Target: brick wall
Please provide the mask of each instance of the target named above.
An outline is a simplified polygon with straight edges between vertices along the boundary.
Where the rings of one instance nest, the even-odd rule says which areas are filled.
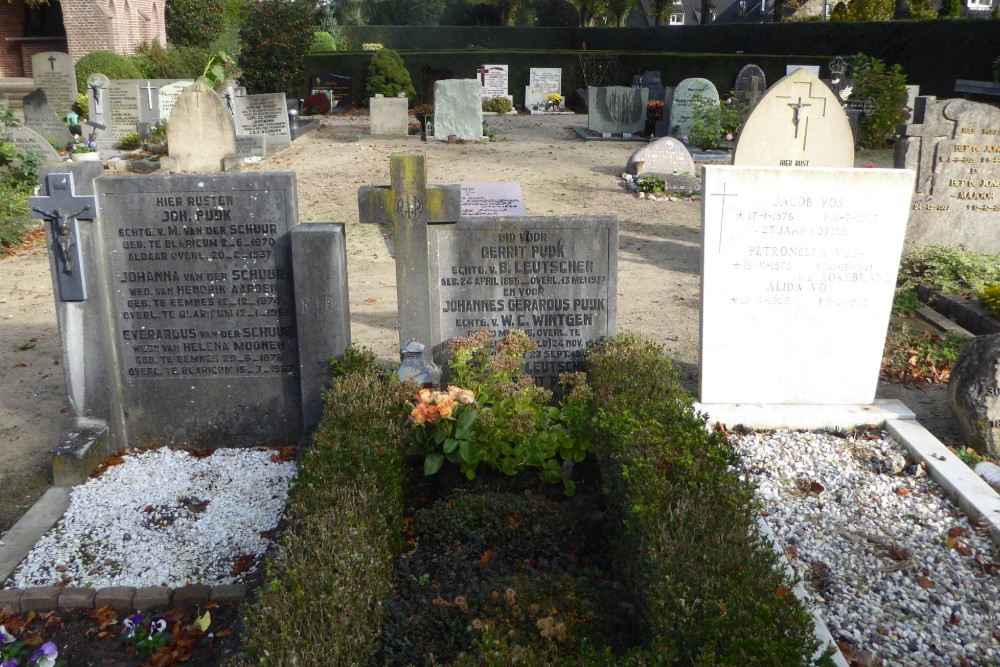
[[[0,2],[0,77],[21,77],[26,76],[22,62],[20,43],[7,41],[11,37],[20,37],[23,33],[24,8],[21,0],[17,0],[11,3]]]

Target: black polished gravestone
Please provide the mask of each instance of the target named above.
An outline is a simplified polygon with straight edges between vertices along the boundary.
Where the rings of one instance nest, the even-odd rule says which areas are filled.
[[[352,107],[352,77],[328,73],[316,73],[309,76],[309,89],[311,94],[322,92],[327,94],[330,98],[334,109],[340,111]]]

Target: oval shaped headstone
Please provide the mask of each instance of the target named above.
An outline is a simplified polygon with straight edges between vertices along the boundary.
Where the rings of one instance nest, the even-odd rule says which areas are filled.
[[[223,158],[236,155],[236,136],[232,117],[223,101],[201,81],[196,81],[181,94],[172,111],[168,128],[168,142],[171,164],[184,171],[221,171]]]
[[[733,90],[737,95],[741,102],[751,107],[755,106],[763,96],[767,88],[766,83],[766,78],[762,69],[755,64],[750,63],[744,66],[737,74]]]
[[[674,137],[687,137],[694,124],[694,103],[700,97],[716,107],[720,107],[720,98],[717,90],[712,82],[703,78],[689,78],[680,82],[675,90],[670,114],[671,124],[670,135]]]
[[[656,140],[636,150],[628,159],[625,170],[628,174],[637,175],[650,174],[662,176],[677,174],[694,175],[694,161],[683,142],[675,138],[665,137]]]

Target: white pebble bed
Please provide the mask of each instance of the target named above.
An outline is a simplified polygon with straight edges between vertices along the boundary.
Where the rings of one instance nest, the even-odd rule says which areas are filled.
[[[202,459],[183,451],[161,449],[126,455],[123,463],[109,467],[101,476],[73,489],[67,513],[36,545],[7,582],[4,587],[63,586],[107,587],[112,586],[162,586],[177,587],[192,583],[217,584],[239,583],[254,572],[270,541],[266,535],[277,526],[285,505],[289,484],[297,470],[295,462],[271,462],[274,450],[219,449]],[[233,565],[245,555],[253,555],[255,564],[245,572],[233,574]]]
[[[873,664],[889,666],[934,665],[1000,666],[1000,575],[988,573],[984,564],[997,563],[1000,558],[989,538],[977,535],[973,526],[922,468],[906,458],[904,449],[885,433],[842,437],[818,433],[780,431],[734,435],[731,441],[741,459],[740,472],[754,479],[767,521],[785,549],[794,570],[802,577],[835,640],[848,644],[857,659],[860,651],[869,653]]]

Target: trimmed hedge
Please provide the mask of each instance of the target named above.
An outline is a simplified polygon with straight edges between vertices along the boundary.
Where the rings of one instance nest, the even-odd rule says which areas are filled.
[[[779,558],[757,527],[758,510],[751,483],[741,480],[731,466],[733,454],[720,438],[706,431],[704,417],[694,410],[692,399],[680,386],[676,370],[654,342],[625,334],[601,344],[588,355],[589,378],[598,412],[594,441],[605,481],[605,496],[618,533],[608,537],[619,546],[625,579],[639,606],[643,648],[635,664],[735,665],[807,665],[818,647],[810,612],[790,593],[791,583],[785,581]]]

